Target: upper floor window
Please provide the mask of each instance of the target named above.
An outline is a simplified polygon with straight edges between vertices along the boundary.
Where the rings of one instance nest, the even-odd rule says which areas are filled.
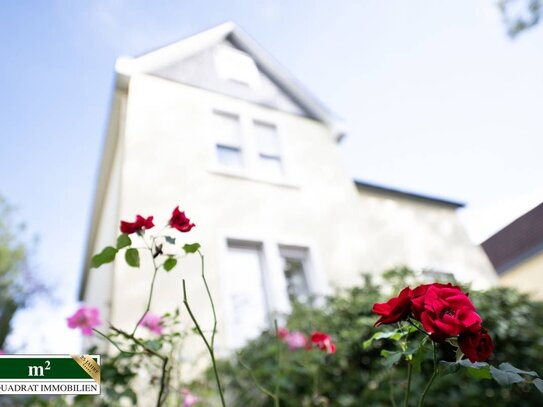
[[[282,247],[280,249],[280,253],[283,263],[283,270],[286,282],[286,286],[288,297],[291,302],[297,302],[306,303],[310,298],[311,293],[308,280],[308,270],[309,266],[308,255],[308,251],[306,248]]]
[[[281,159],[279,140],[278,138],[277,129],[275,125],[259,121],[254,121],[253,126],[256,142],[258,158],[258,164],[260,173],[268,177],[277,177],[282,175],[283,171]]]
[[[241,168],[243,165],[243,155],[240,124],[239,116],[224,112],[214,111],[214,129],[213,129],[216,139],[216,145],[217,159],[220,165],[225,167],[237,169]]]
[[[249,55],[244,52],[229,46],[224,45],[220,45],[216,48],[214,58],[218,75],[225,80],[230,80],[254,88],[258,86],[260,78],[258,69],[254,61]]]

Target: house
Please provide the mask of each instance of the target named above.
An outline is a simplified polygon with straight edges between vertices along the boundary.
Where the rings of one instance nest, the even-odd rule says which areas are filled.
[[[490,237],[481,244],[499,275],[501,284],[507,286],[514,287],[524,292],[533,294],[534,298],[543,300],[543,202],[506,226]]]
[[[120,58],[116,65],[116,84],[95,201],[80,292],[81,300],[101,307],[105,319],[121,326],[133,325],[143,311],[151,277],[149,259],[143,259],[139,271],[125,265],[122,258],[99,269],[89,269],[90,256],[116,240],[120,219],[132,220],[136,214],[155,215],[155,225],[166,224],[172,209],[178,204],[197,225],[190,233],[179,236],[179,240],[201,243],[206,256],[207,276],[219,310],[220,345],[228,348],[237,347],[269,325],[269,316],[272,311],[288,312],[294,299],[302,301],[308,296],[330,293],[333,288],[359,285],[361,272],[378,273],[393,266],[408,265],[431,274],[452,273],[459,279],[483,287],[493,284],[496,274],[481,248],[471,242],[456,216],[460,203],[352,180],[343,167],[337,144],[346,134],[345,125],[245,33],[232,23],[227,23],[134,59]],[[201,288],[198,258],[185,258],[174,272],[160,274],[151,310],[161,313],[181,304],[181,278],[186,278],[191,302],[208,327],[211,313],[204,295],[190,293]]]

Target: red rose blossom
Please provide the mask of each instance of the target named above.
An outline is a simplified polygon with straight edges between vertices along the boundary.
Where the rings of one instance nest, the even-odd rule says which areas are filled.
[[[400,292],[399,296],[391,299],[384,303],[375,303],[371,311],[381,316],[375,324],[375,326],[386,324],[394,323],[407,317],[411,309],[411,298],[412,292],[410,288],[406,287]]]
[[[315,331],[311,336],[311,342],[319,349],[325,352],[332,354],[336,352],[336,347],[331,338],[328,334],[319,331]]]
[[[486,329],[482,328],[477,332],[470,332],[468,331],[461,334],[458,339],[458,343],[461,351],[468,357],[471,362],[482,362],[487,360],[492,355],[494,347],[491,337],[488,334]]]
[[[481,329],[481,318],[476,312],[474,306],[466,294],[461,291],[459,287],[449,285],[437,284],[433,284],[428,286],[424,295],[423,308],[420,312],[420,319],[424,328],[430,335],[433,340],[437,342],[441,342],[447,338],[457,336],[467,331],[476,332]]]
[[[120,224],[120,231],[124,234],[130,234],[138,232],[145,229],[151,229],[154,225],[153,220],[153,216],[148,216],[150,217],[145,218],[137,214],[135,222],[131,222],[121,221]]]
[[[171,218],[168,224],[173,228],[177,229],[181,232],[189,232],[195,225],[194,223],[190,223],[190,219],[186,218],[184,211],[180,211],[178,205],[174,210]]]

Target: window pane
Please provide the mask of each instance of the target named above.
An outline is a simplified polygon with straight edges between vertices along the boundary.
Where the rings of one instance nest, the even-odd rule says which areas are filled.
[[[213,133],[218,144],[241,148],[241,133],[239,116],[227,113],[214,111]]]
[[[275,178],[280,176],[283,174],[281,161],[279,157],[265,156],[267,155],[259,154],[259,160],[261,175],[268,176],[266,177]]]
[[[279,157],[280,153],[279,142],[276,128],[274,125],[262,122],[256,121],[254,123],[254,130],[258,151],[259,153],[270,156],[275,156]]]
[[[298,302],[304,303],[309,300],[310,292],[306,274],[307,252],[305,249],[286,249],[288,250],[281,250],[284,263],[284,272],[287,285],[287,293],[291,302],[297,301]]]
[[[228,301],[228,316],[230,341],[234,348],[242,347],[247,341],[256,337],[267,327],[267,309],[263,281],[261,262],[261,251],[259,247],[233,244],[228,244],[228,256],[226,260],[227,274],[224,281],[227,289]]]
[[[221,145],[217,145],[217,157],[219,164],[225,167],[234,168],[242,168],[242,157],[241,150],[238,148]]]

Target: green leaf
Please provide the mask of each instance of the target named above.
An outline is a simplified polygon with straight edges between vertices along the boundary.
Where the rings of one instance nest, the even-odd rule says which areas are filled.
[[[538,374],[534,371],[525,371],[521,370],[506,362],[499,364],[499,369],[503,371],[515,373],[520,374],[526,374],[531,376],[538,377]]]
[[[525,379],[521,377],[518,373],[505,371],[496,368],[491,365],[490,370],[492,377],[496,382],[502,386],[509,386],[514,383],[519,383],[525,381]]]
[[[425,341],[421,341],[421,342],[417,350],[413,355],[412,361],[413,369],[415,373],[420,373],[421,369],[421,364],[424,358],[426,351],[425,345]]]
[[[163,266],[164,270],[168,272],[169,271],[173,269],[176,265],[177,264],[177,260],[173,257],[170,257],[164,262]]]
[[[138,250],[134,248],[131,248],[126,251],[125,255],[125,259],[128,265],[132,267],[139,267],[140,265],[140,259]]]
[[[103,249],[100,253],[93,256],[91,260],[91,268],[97,268],[104,264],[110,263],[114,260],[116,255],[118,251],[116,248],[109,246]]]
[[[368,340],[364,341],[362,345],[363,349],[367,349],[376,340],[383,339],[387,339],[398,340],[400,339],[402,335],[401,331],[397,330],[392,330],[394,331],[378,332],[374,333]]]
[[[485,368],[478,368],[480,369],[474,368],[467,368],[468,374],[472,377],[476,379],[491,379],[492,377],[490,370],[490,366],[487,365]]]
[[[439,362],[439,372],[444,375],[446,375],[454,373],[458,370],[459,366],[460,365],[454,362],[450,362],[444,361],[443,360]]]
[[[539,378],[535,378],[537,379],[534,379],[532,383],[533,383],[536,388],[542,393],[543,393],[543,380]]]
[[[188,254],[197,252],[200,247],[201,247],[199,243],[193,243],[191,244],[186,244],[183,246],[183,250]]]
[[[130,238],[127,234],[122,234],[118,236],[116,246],[117,249],[121,249],[130,246],[132,242]]]
[[[385,358],[385,360],[384,364],[386,367],[390,367],[400,361],[404,353],[400,352],[393,352],[385,350],[382,350],[380,354],[381,356]]]
[[[172,244],[172,245],[175,244],[176,240],[175,238],[168,236],[164,236],[165,239],[167,243]]]
[[[160,350],[162,346],[161,341],[159,340],[150,340],[145,343],[146,347],[147,347],[155,352]]]

